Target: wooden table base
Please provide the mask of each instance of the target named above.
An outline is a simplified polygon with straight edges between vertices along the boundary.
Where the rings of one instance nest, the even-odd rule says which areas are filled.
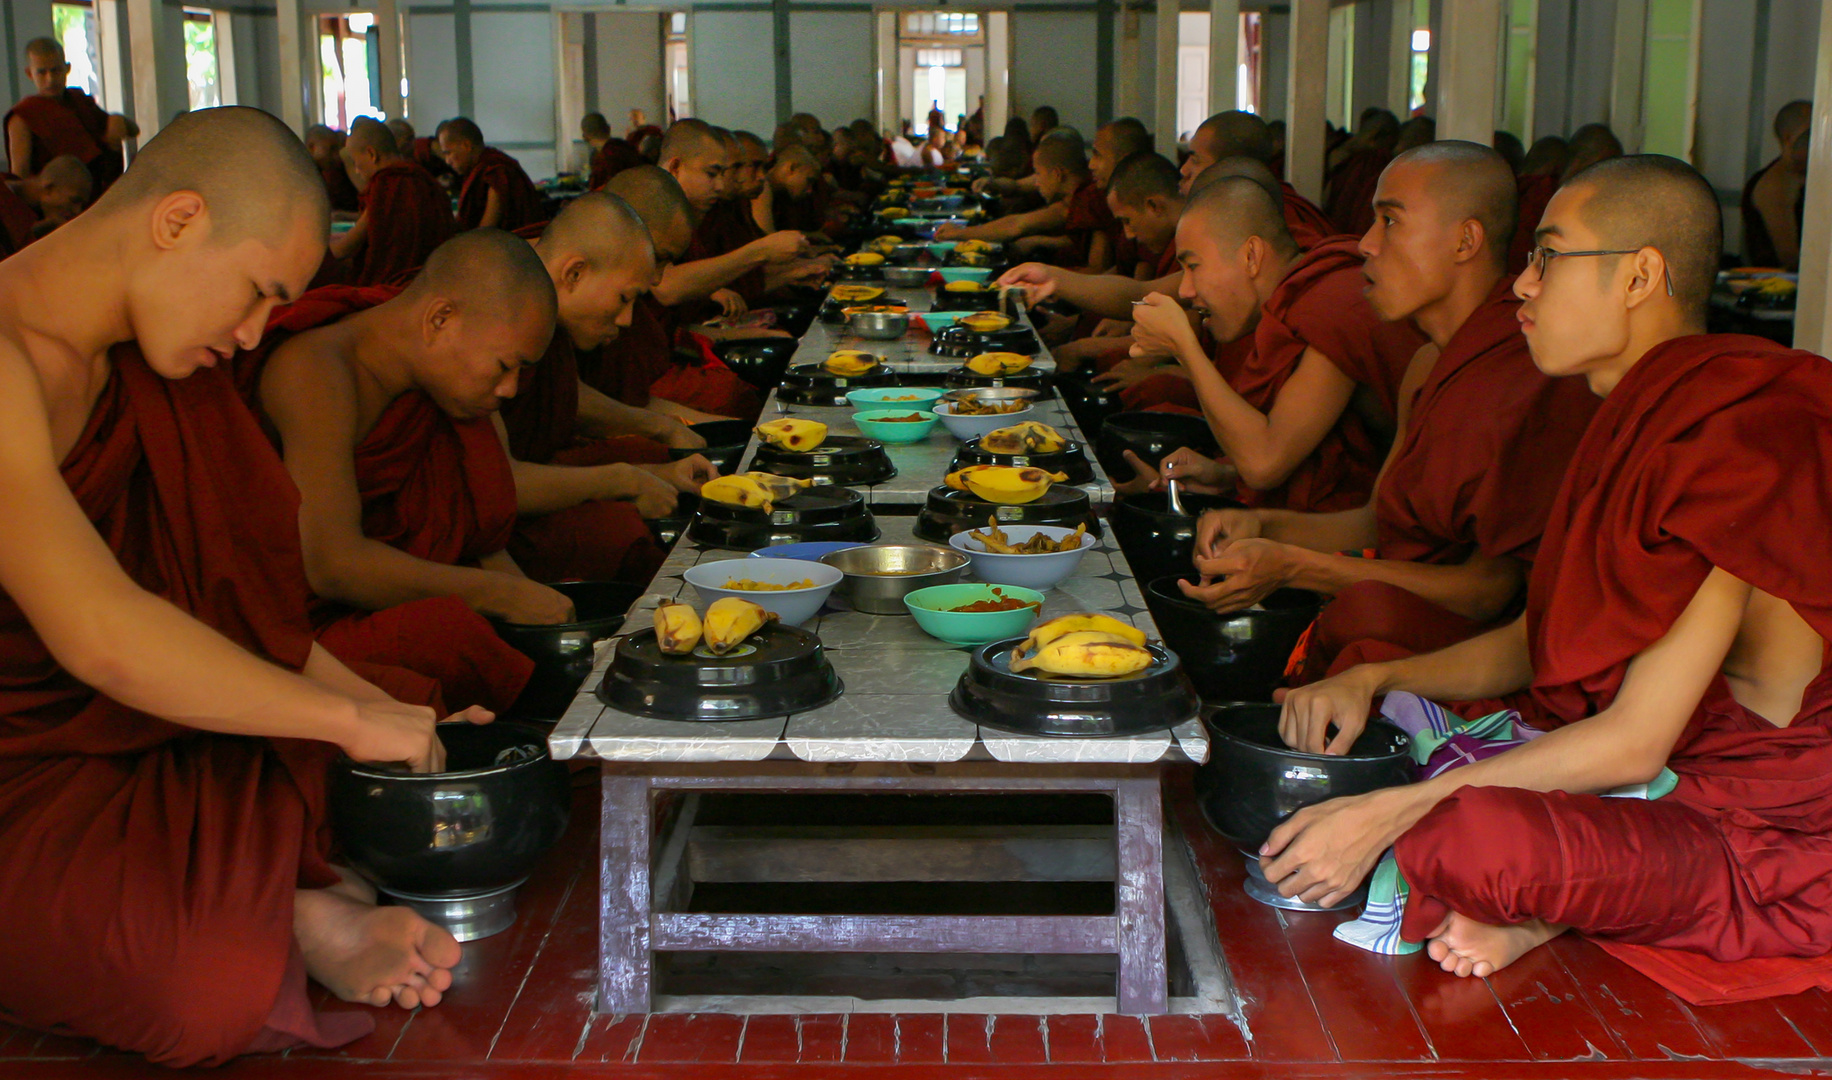
[[[1164,1014],[1168,995],[1160,774],[1156,766],[1125,765],[1011,766],[986,761],[942,766],[879,765],[856,769],[776,762],[688,767],[605,764],[602,778],[599,1012],[644,1013],[651,1009],[655,951],[1109,954],[1118,956],[1117,1005],[1122,1014]],[[1115,800],[1115,910],[1111,916],[702,914],[671,911],[684,843],[664,856],[660,875],[652,848],[655,796],[658,791],[767,793],[1108,794]]]

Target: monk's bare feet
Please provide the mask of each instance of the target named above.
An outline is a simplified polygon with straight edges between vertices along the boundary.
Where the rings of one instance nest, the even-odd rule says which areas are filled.
[[[339,883],[328,887],[327,891],[338,894],[367,905],[375,905],[379,899],[376,890],[368,881],[351,869],[340,866],[332,866],[341,878]]]
[[[326,890],[298,890],[295,894],[294,930],[308,973],[342,1000],[380,1006],[393,1003],[407,1009],[437,1005],[452,982],[451,970],[460,961],[461,947],[451,935],[405,907],[380,907],[359,901],[334,887]]]
[[[1446,971],[1460,977],[1487,978],[1535,948],[1564,932],[1567,927],[1540,920],[1505,926],[1495,926],[1481,923],[1452,912],[1428,939],[1427,954]]]

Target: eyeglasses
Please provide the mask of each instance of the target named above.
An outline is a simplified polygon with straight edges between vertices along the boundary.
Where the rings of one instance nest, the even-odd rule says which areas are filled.
[[[1554,258],[1569,257],[1612,256],[1638,254],[1642,249],[1575,251],[1560,251],[1541,246],[1532,249],[1529,254],[1529,264],[1543,280],[1547,266]],[[1675,294],[1670,272],[1665,266],[1663,257],[1663,273],[1667,295],[1671,297]]]

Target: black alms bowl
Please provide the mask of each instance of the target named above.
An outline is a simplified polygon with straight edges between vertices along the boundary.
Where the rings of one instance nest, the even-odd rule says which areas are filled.
[[[644,593],[642,587],[614,582],[558,582],[550,586],[573,599],[576,617],[572,622],[548,625],[515,624],[492,620],[498,635],[536,663],[536,669],[516,703],[514,712],[519,717],[555,721],[564,713],[593,664],[595,643],[617,634],[631,605]]]
[[[510,887],[526,878],[541,856],[559,840],[569,821],[571,792],[567,768],[549,755],[544,735],[534,727],[509,721],[485,725],[447,724],[438,729],[447,751],[447,771],[435,774],[412,774],[339,758],[328,771],[328,800],[334,835],[352,866],[385,892],[423,897],[471,897]],[[528,756],[498,765],[504,752]]]
[[[1130,449],[1149,466],[1155,467],[1174,450],[1187,447],[1211,457],[1217,454],[1217,444],[1205,420],[1200,417],[1174,413],[1142,411],[1119,413],[1105,417],[1095,441],[1097,456],[1108,475],[1124,479],[1133,476],[1133,469],[1124,461],[1123,452]]]
[[[748,383],[766,392],[774,388],[780,380],[799,344],[795,338],[756,338],[720,342],[713,345],[713,352],[729,367]]]
[[[1195,579],[1180,574],[1152,579],[1145,588],[1145,600],[1164,641],[1179,653],[1200,696],[1209,702],[1268,702],[1274,689],[1283,685],[1283,674],[1294,646],[1321,609],[1322,596],[1301,589],[1279,589],[1263,599],[1258,608],[1219,615],[1182,593],[1178,581]]]
[[[1145,582],[1167,575],[1190,572],[1198,522],[1201,514],[1208,510],[1240,507],[1237,501],[1219,496],[1180,493],[1181,502],[1188,514],[1176,514],[1169,509],[1168,496],[1160,492],[1122,495],[1114,500],[1108,514],[1116,537],[1138,581]],[[1119,476],[1131,476],[1129,469]]]
[[[1254,855],[1275,827],[1302,807],[1332,799],[1410,783],[1415,776],[1408,735],[1384,721],[1372,721],[1345,756],[1310,754],[1286,748],[1277,730],[1281,707],[1275,704],[1233,703],[1203,708],[1203,720],[1210,738],[1210,759],[1196,771],[1195,784],[1198,801],[1208,822],[1243,853]]]

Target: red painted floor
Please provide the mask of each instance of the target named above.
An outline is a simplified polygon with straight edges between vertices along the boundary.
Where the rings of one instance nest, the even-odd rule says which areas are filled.
[[[524,889],[517,926],[469,948],[458,986],[439,1008],[417,1012],[379,1011],[376,1033],[339,1051],[244,1059],[222,1071],[227,1077],[538,1078],[588,1074],[635,1078],[738,1077],[746,1080],[945,1076],[1051,1080],[1219,1077],[1703,1078],[1832,1074],[1832,996],[1820,993],[1729,1007],[1691,1008],[1585,941],[1565,937],[1487,982],[1453,980],[1421,957],[1377,958],[1334,942],[1329,930],[1341,916],[1282,914],[1255,904],[1239,891],[1240,861],[1197,815],[1186,784],[1173,784],[1171,811],[1184,829],[1205,878],[1230,971],[1247,1002],[1247,1032],[1225,1017],[900,1015],[758,1016],[705,1015],[591,1016],[590,998],[595,960],[595,787],[583,786],[571,836]],[[0,1077],[157,1076],[163,1071],[83,1042],[0,1027]]]

